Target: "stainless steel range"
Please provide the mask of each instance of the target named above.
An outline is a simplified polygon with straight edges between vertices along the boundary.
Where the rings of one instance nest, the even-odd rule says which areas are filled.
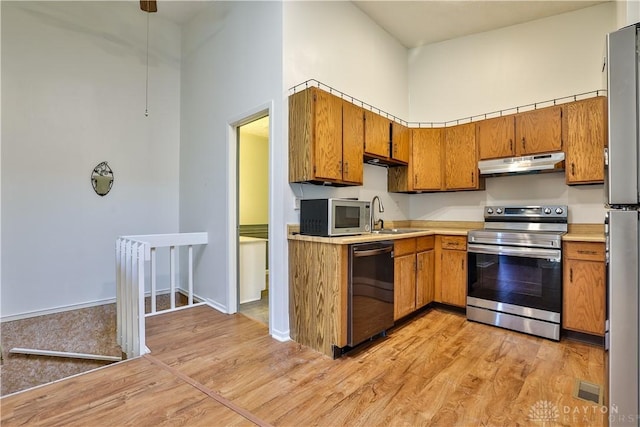
[[[467,319],[519,331],[556,340],[560,339],[562,299],[562,272],[561,237],[567,230],[567,206],[487,206],[484,213],[485,222],[484,229],[470,231],[468,235],[468,262]]]

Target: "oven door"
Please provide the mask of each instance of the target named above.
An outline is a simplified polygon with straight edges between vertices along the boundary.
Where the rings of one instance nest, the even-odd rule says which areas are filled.
[[[535,248],[477,244],[470,244],[468,246],[468,298],[477,300],[492,301],[501,306],[514,307],[503,311],[519,311],[512,313],[523,316],[529,316],[528,311],[556,313],[553,318],[559,317],[562,304],[562,272],[561,251],[556,249]],[[548,316],[532,315],[541,318]]]

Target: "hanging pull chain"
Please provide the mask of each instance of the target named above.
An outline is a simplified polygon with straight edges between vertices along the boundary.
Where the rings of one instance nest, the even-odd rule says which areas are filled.
[[[148,111],[148,102],[149,80],[149,17],[150,13],[147,13],[146,44],[146,76],[145,99],[145,112],[144,114],[147,118],[149,114]]]

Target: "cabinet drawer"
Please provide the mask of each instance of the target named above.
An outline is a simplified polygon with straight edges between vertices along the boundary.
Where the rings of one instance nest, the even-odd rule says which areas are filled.
[[[394,241],[394,257],[398,257],[404,255],[414,253],[416,252],[416,238],[409,238],[407,239],[399,239]]]
[[[564,242],[564,256],[569,259],[574,259],[594,261],[605,261],[605,247],[604,243],[594,242]]]
[[[417,240],[416,248],[416,252],[422,252],[428,250],[434,249],[434,236],[432,235],[430,236],[424,236],[416,238]]]
[[[441,248],[443,249],[462,250],[466,250],[467,246],[467,236],[447,236],[443,235],[441,238]]]

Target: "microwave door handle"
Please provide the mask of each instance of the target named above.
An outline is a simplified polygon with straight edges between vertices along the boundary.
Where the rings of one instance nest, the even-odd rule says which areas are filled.
[[[558,250],[552,250],[541,248],[519,247],[514,247],[495,245],[490,246],[486,245],[468,244],[468,253],[477,253],[493,255],[499,255],[514,256],[528,258],[548,259],[556,261],[561,261],[561,252]]]
[[[359,250],[355,249],[353,253],[353,257],[358,257],[373,256],[392,252],[393,248],[391,245],[390,247],[378,249],[366,250]]]

